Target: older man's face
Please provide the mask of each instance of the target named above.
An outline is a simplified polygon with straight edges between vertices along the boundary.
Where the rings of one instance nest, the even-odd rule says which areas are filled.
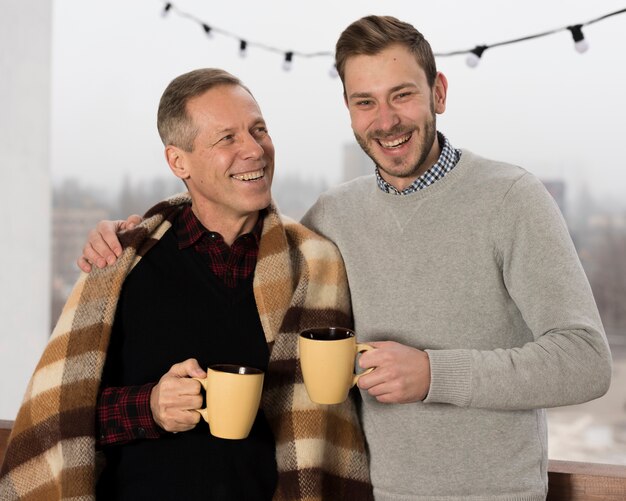
[[[271,198],[270,191],[274,168],[274,147],[258,104],[246,90],[236,85],[220,85],[187,102],[187,111],[198,132],[194,142],[193,152],[184,152],[186,171],[185,180],[193,200],[194,208],[208,214],[222,222],[237,221],[254,214],[269,205]]]

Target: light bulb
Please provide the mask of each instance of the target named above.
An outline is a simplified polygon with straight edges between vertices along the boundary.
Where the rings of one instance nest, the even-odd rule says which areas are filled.
[[[575,50],[579,53],[584,53],[589,49],[589,45],[583,34],[582,29],[582,25],[580,24],[578,25],[574,25],[567,28],[571,33],[574,41]]]
[[[468,53],[466,60],[466,64],[472,68],[477,67],[479,63],[483,53],[487,48],[487,46],[481,45],[482,46],[477,46]]]
[[[288,71],[292,70],[292,66],[293,52],[288,52],[286,53],[285,54],[285,58],[283,62],[283,70]]]

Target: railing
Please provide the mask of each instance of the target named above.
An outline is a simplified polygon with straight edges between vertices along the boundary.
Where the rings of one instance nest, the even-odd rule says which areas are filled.
[[[547,501],[626,501],[626,466],[552,460],[549,463],[549,489]],[[6,446],[13,422],[0,420],[0,464],[4,457]]]
[[[11,429],[12,429],[13,421],[0,420],[0,465],[2,462],[4,457],[9,436]]]
[[[548,501],[626,501],[626,466],[554,460],[550,460],[548,468],[549,484]]]

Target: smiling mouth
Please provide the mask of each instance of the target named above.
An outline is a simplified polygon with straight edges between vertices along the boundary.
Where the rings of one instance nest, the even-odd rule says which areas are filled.
[[[409,141],[412,135],[412,132],[409,133],[396,139],[389,141],[385,141],[381,139],[377,139],[378,143],[384,148],[391,149],[397,148]]]
[[[240,174],[232,175],[231,177],[237,180],[244,181],[254,181],[260,179],[264,177],[264,169],[259,169],[261,170]]]

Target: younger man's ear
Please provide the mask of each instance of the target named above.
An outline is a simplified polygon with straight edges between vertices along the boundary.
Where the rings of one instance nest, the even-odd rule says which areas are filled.
[[[447,79],[443,73],[438,72],[435,80],[433,96],[435,112],[438,114],[445,112],[447,95],[448,83]]]

